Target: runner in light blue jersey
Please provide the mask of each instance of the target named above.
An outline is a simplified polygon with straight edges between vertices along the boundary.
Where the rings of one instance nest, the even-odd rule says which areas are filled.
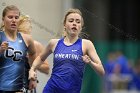
[[[20,91],[23,87],[23,80],[25,65],[26,58],[25,58],[27,53],[29,54],[30,58],[30,63],[31,65],[36,56],[34,44],[32,37],[29,35],[18,33],[17,28],[18,30],[18,25],[20,13],[19,9],[15,6],[14,5],[10,5],[6,7],[5,7],[2,14],[2,20],[4,25],[3,27],[3,31],[0,32],[0,93],[13,93],[17,92],[19,93]],[[31,87],[29,88],[34,88],[35,86],[31,84]]]

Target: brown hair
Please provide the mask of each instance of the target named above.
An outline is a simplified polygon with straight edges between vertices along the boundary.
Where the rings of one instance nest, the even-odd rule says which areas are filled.
[[[0,24],[0,30],[3,30],[4,25],[3,22]]]
[[[66,13],[63,19],[63,23],[62,21],[63,25],[64,26],[66,22],[66,20],[68,15],[72,13],[76,13],[80,15],[81,17],[81,25],[83,28],[84,24],[84,19],[83,19],[81,11],[78,9],[69,9]],[[58,30],[58,34],[57,32],[56,37],[65,37],[66,35],[65,29],[63,27],[63,31],[62,31],[59,32]],[[88,39],[89,37],[89,35],[84,32],[80,32],[79,37],[82,38]]]
[[[2,13],[2,21],[8,11],[14,10],[19,11],[19,15],[20,15],[20,11],[17,7],[13,5],[8,5],[10,6],[5,7]],[[0,30],[3,30],[4,25],[5,24],[1,23],[0,28]]]
[[[5,16],[8,11],[14,10],[19,11],[19,14],[20,16],[20,12],[18,8],[19,7],[13,6],[15,5],[10,5],[6,7],[5,7],[2,13],[2,17],[6,17]]]
[[[63,25],[65,25],[66,21],[68,15],[72,13],[76,13],[80,15],[81,17],[81,25],[83,28],[84,24],[84,20],[82,14],[82,12],[78,9],[69,9],[66,13],[63,20]],[[80,38],[84,38],[88,39],[89,35],[84,32],[80,32],[79,36]],[[65,36],[66,32],[65,33],[65,28],[63,31],[63,35],[61,36]]]
[[[72,13],[76,13],[80,15],[82,20],[81,19],[81,24],[83,28],[84,22],[81,11],[78,9],[69,9],[66,13],[64,17],[63,24],[63,26],[66,22],[67,16]]]

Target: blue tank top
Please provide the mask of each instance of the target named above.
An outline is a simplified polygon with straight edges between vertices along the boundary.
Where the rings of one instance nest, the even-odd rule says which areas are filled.
[[[82,82],[83,74],[85,66],[85,64],[82,60],[81,56],[83,56],[82,47],[82,39],[78,39],[75,43],[69,46],[65,45],[64,42],[64,38],[59,40],[57,45],[54,51],[54,59],[53,59],[54,61],[52,73],[50,80],[48,82],[52,87],[53,85],[56,92],[53,93],[80,93],[81,86]],[[50,93],[46,91],[45,93]]]
[[[0,55],[0,90],[7,91],[14,91],[22,89],[23,85],[23,79],[25,63],[25,59],[27,52],[27,47],[20,33],[17,33],[17,37],[15,41],[9,41],[4,32],[0,32],[0,45],[3,41],[7,41],[9,45],[9,47],[4,53]]]

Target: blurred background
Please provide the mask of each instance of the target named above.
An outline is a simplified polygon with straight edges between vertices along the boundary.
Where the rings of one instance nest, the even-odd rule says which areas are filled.
[[[40,42],[45,45],[47,45],[47,43],[51,38],[55,38],[62,30],[62,23],[63,17],[66,11],[70,8],[77,8],[82,11],[85,23],[83,30],[83,32],[87,34],[88,37],[94,44],[98,54],[104,66],[106,73],[105,77],[101,77],[97,74],[87,65],[85,70],[82,88],[81,93],[140,93],[140,36],[140,10],[140,6],[137,0],[80,0],[46,0],[42,1],[38,0],[0,0],[0,13],[2,13],[2,10],[8,5],[12,4],[18,6],[21,11],[21,13],[25,15],[29,15],[32,21],[32,35],[34,39]],[[49,75],[38,72],[38,77],[39,81],[37,89],[37,93],[42,93],[42,90],[50,76],[51,70]],[[53,64],[52,61],[52,55],[48,58],[51,69]],[[0,18],[1,20],[1,15]]]

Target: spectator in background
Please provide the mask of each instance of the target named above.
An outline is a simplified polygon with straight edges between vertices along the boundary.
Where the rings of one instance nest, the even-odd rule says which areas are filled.
[[[113,70],[115,65],[116,60],[116,56],[114,52],[110,52],[107,57],[107,60],[104,65],[105,70],[107,75],[111,74],[112,72],[113,74]]]
[[[130,74],[132,69],[131,70],[131,66],[127,58],[122,52],[118,50],[118,51],[115,52],[116,56],[116,64],[120,66],[120,73],[123,74]]]
[[[125,56],[121,51],[117,51],[109,53],[108,59],[104,66],[105,66],[105,71],[107,72],[105,76],[105,88],[107,92],[108,93],[113,89],[127,89],[128,85],[129,81],[130,83],[131,78],[132,78],[130,73],[131,73],[132,70],[130,65],[129,64],[128,60]]]
[[[135,64],[133,68],[132,75],[132,79],[130,83],[129,82],[129,86],[128,89],[131,90],[135,90],[140,92],[140,59],[138,59]]]
[[[104,67],[106,74],[105,73],[104,84],[104,88],[106,92],[107,93],[109,93],[112,89],[112,83],[109,78],[114,72],[113,73],[116,62],[116,56],[114,52],[110,52],[107,57],[107,61],[104,63]]]

